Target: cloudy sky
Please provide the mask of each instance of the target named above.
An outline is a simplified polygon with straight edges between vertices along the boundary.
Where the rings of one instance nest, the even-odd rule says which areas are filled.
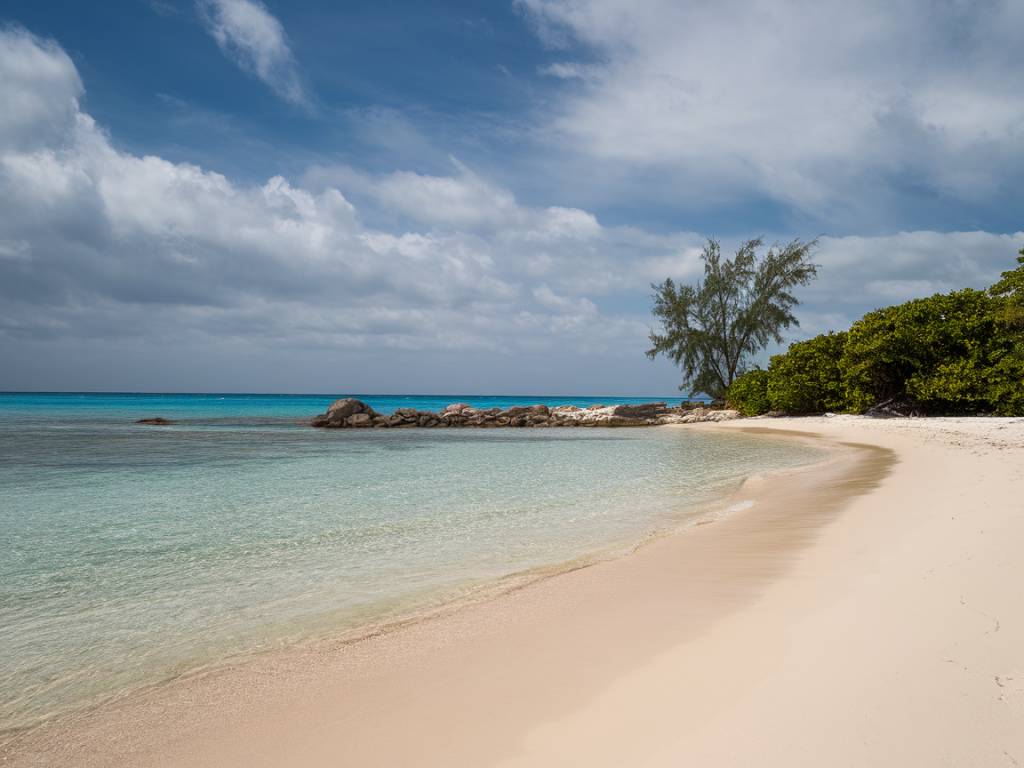
[[[846,326],[866,310],[918,296],[992,282],[1024,245],[1024,4],[1016,0],[800,1],[556,0],[284,2],[280,0],[132,0],[77,4],[5,0],[0,15],[0,390],[379,392],[668,395],[679,378],[669,363],[646,360],[651,281],[696,278],[700,245],[710,235],[731,247],[746,237],[819,239],[820,279],[804,292],[794,339]]]

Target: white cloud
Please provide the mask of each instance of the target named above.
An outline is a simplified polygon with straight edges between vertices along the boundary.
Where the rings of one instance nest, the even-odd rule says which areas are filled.
[[[571,81],[565,105],[555,110],[550,126],[566,149],[640,173],[651,169],[678,180],[679,194],[693,200],[766,197],[815,214],[834,213],[853,201],[866,206],[896,188],[892,178],[952,199],[989,200],[1024,173],[1024,94],[1013,74],[1024,69],[1024,50],[1016,39],[1024,22],[1024,4],[1008,0],[980,4],[825,0],[811,4],[764,0],[703,3],[658,0],[518,0],[547,39],[563,48],[568,37],[601,63],[558,62],[544,71]]]
[[[599,69],[577,62],[568,61],[566,62],[556,62],[539,68],[539,73],[545,75],[566,80],[576,79],[585,80],[599,73]]]
[[[670,275],[688,282],[699,275],[701,235],[690,232],[663,234],[604,224],[588,211],[569,207],[524,205],[508,190],[457,162],[448,177],[401,172],[372,175],[345,168],[316,167],[298,184],[277,176],[260,185],[245,184],[199,166],[121,151],[79,106],[82,89],[75,67],[60,48],[17,31],[0,31],[0,74],[0,103],[23,105],[18,115],[5,114],[0,135],[0,348],[40,365],[36,345],[61,342],[74,355],[123,343],[130,350],[184,347],[187,354],[216,349],[221,368],[236,355],[300,350],[311,367],[340,354],[360,370],[380,350],[398,350],[430,373],[439,355],[463,355],[463,368],[451,369],[450,381],[481,381],[503,359],[521,383],[535,373],[570,390],[575,376],[622,376],[652,370],[642,356],[649,327],[649,284]],[[821,277],[803,296],[804,333],[843,326],[867,309],[928,291],[991,283],[1011,263],[1024,234],[908,232],[885,237],[822,238],[820,251]],[[395,226],[368,225],[398,212]],[[537,361],[532,372],[518,361],[526,357]],[[665,366],[660,382],[676,378]]]
[[[843,329],[867,311],[931,294],[948,292],[965,287],[983,288],[995,282],[1001,272],[1015,267],[1014,256],[1024,244],[1024,231],[1011,234],[998,234],[979,231],[955,232],[913,231],[873,237],[823,237],[815,258],[821,265],[820,278],[800,294],[805,303],[800,313],[803,326],[799,335],[812,335],[827,330]]]
[[[84,90],[73,62],[55,42],[37,39],[20,29],[0,29],[3,36],[3,51],[0,57],[0,81],[4,87],[3,107],[0,111],[0,146],[12,149],[27,150],[56,142],[70,127],[78,112],[78,100]]]
[[[8,72],[24,60],[39,62],[39,83],[27,72],[0,85],[0,98],[18,104],[23,91],[51,93],[0,146],[0,243],[4,244],[0,281],[6,304],[0,315],[0,335],[80,338],[193,333],[357,347],[372,345],[441,349],[475,347],[513,352],[519,344],[517,312],[529,312],[534,327],[548,327],[543,343],[585,331],[574,318],[583,313],[610,328],[622,328],[615,318],[601,318],[587,292],[608,294],[632,257],[640,258],[677,238],[654,238],[640,249],[615,243],[616,231],[603,228],[591,213],[567,208],[532,208],[520,205],[510,193],[455,161],[453,176],[441,177],[402,172],[375,176],[336,171],[337,179],[376,206],[404,213],[408,228],[391,231],[366,227],[345,193],[326,181],[313,190],[276,177],[259,186],[243,185],[199,166],[119,151],[77,103],[81,84],[63,51],[21,33],[0,33],[0,68]],[[48,125],[54,114],[67,114],[62,133],[43,145],[24,146],[18,137],[31,134],[36,122]],[[541,287],[531,265],[548,261]],[[601,344],[614,346],[617,336],[606,332]],[[64,83],[51,75],[63,66]]]
[[[282,25],[259,0],[197,0],[201,16],[209,32],[223,52],[243,69],[253,74],[265,83],[280,97],[294,104],[308,106],[308,97],[302,84],[288,40]]]

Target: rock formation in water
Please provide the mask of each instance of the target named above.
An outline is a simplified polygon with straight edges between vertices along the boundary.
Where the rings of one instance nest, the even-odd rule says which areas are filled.
[[[171,425],[175,423],[174,421],[161,417],[156,417],[152,418],[147,418],[139,419],[135,422],[136,424],[153,425]]]
[[[313,427],[336,428],[493,427],[590,427],[650,426],[665,424],[731,420],[741,416],[737,411],[686,405],[670,409],[665,402],[609,406],[596,405],[585,408],[574,406],[558,406],[551,408],[541,405],[480,409],[465,403],[450,404],[440,412],[420,411],[413,408],[400,408],[390,415],[380,414],[367,404],[354,398],[345,398],[332,403],[325,414],[314,417],[311,422]]]

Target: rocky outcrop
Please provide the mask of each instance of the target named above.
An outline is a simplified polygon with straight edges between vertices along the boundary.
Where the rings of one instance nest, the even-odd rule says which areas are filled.
[[[609,406],[595,405],[582,409],[576,406],[516,406],[505,409],[495,408],[479,409],[465,403],[452,403],[439,412],[421,411],[411,408],[400,408],[390,415],[380,414],[363,402],[350,397],[333,402],[327,412],[312,419],[311,426],[325,428],[410,428],[465,427],[491,428],[506,427],[628,427],[730,420],[741,417],[737,411],[694,406],[669,407],[663,402]]]
[[[145,418],[136,420],[135,424],[152,425],[171,425],[175,423],[174,421],[161,417],[155,417],[153,418]]]

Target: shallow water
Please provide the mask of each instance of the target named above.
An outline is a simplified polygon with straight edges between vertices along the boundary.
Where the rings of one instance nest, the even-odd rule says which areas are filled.
[[[745,474],[816,461],[820,452],[779,439],[672,429],[314,430],[299,420],[323,410],[332,397],[256,396],[0,395],[0,682],[0,729],[13,728],[228,657],[391,619],[448,600],[503,577],[637,542],[651,532],[680,524],[697,504],[733,488]],[[418,400],[391,398],[370,403],[385,412],[396,407],[438,408],[458,397]],[[585,398],[487,398],[475,405],[535,402],[588,404]],[[134,418],[158,415],[180,420],[174,427],[133,425]]]

